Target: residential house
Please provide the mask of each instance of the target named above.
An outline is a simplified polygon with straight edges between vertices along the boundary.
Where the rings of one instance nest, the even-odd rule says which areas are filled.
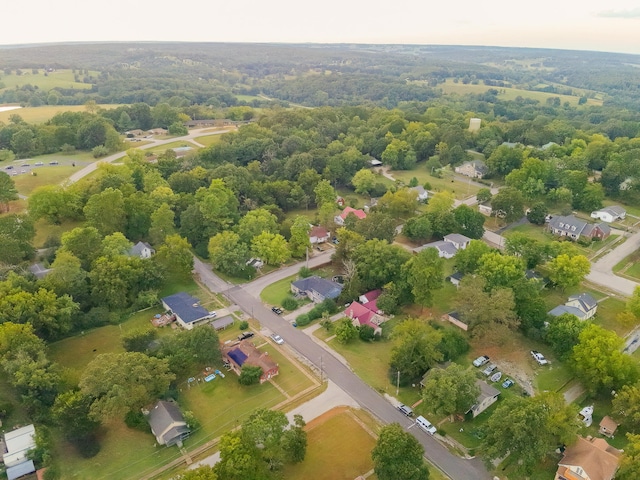
[[[48,275],[53,269],[49,268],[45,268],[43,264],[38,262],[37,263],[31,264],[28,268],[29,271],[38,279],[42,279]]]
[[[472,412],[474,418],[486,410],[490,406],[497,401],[500,391],[485,382],[481,380],[476,380],[476,384],[480,387],[480,393],[476,400],[476,402],[466,413]]]
[[[4,445],[5,451],[3,455],[3,462],[6,467],[14,467],[29,462],[28,455],[32,450],[36,448],[35,433],[35,428],[32,424],[8,432],[4,434]]]
[[[461,329],[467,332],[468,328],[468,325],[462,321],[460,314],[454,311],[446,314],[442,315],[441,319],[449,322]]]
[[[558,216],[551,218],[548,224],[548,228],[554,235],[565,236],[577,241],[582,236],[592,238],[605,239],[610,235],[611,231],[610,227],[604,223],[594,224],[590,224],[571,215],[569,216]]]
[[[525,278],[528,280],[536,282],[540,287],[540,288],[544,288],[549,282],[549,280],[541,275],[535,271],[531,269],[527,269],[525,272]]]
[[[359,296],[359,300],[363,305],[367,304],[371,302],[375,302],[382,292],[382,290],[378,289],[376,289]]]
[[[459,272],[454,272],[453,274],[449,275],[446,279],[451,282],[451,283],[457,287],[459,287],[461,281],[464,276],[465,275]]]
[[[469,125],[469,131],[474,133],[479,131],[480,129],[482,120],[479,118],[470,118]]]
[[[618,467],[619,460],[622,452],[609,445],[605,439],[589,437],[585,438],[579,436],[577,442],[565,449],[563,458],[558,464],[558,468],[555,476],[555,480],[612,480]]]
[[[623,220],[626,216],[626,211],[623,207],[619,206],[609,206],[591,213],[591,218],[598,219],[605,222],[609,223],[613,222],[617,220]]]
[[[345,311],[345,315],[350,318],[355,326],[367,325],[373,328],[375,333],[381,334],[382,330],[380,326],[385,320],[377,311],[373,311],[368,305],[375,302],[375,300],[364,305],[357,301],[353,301]]]
[[[484,162],[480,160],[474,160],[470,161],[466,161],[459,166],[455,167],[455,172],[468,177],[473,178],[481,178],[488,173],[488,168]]]
[[[312,227],[309,233],[310,244],[318,244],[327,242],[330,238],[330,233],[325,228],[318,226],[312,226]]]
[[[359,209],[355,209],[348,206],[344,208],[341,214],[334,217],[334,222],[338,225],[343,226],[348,215],[351,214],[355,215],[359,220],[366,218],[367,214],[363,210]]]
[[[560,305],[548,312],[548,314],[556,317],[566,313],[567,314],[575,315],[577,317],[581,320],[586,320],[593,317],[597,311],[597,302],[589,293],[583,293],[576,295],[571,295],[565,303],[564,305]]]
[[[161,400],[148,412],[147,420],[155,437],[158,444],[168,446],[177,445],[182,448],[182,441],[190,435],[190,430],[179,408],[175,403]]]
[[[222,354],[224,359],[230,364],[232,368],[239,376],[244,365],[256,366],[262,368],[262,374],[260,378],[260,384],[279,374],[279,367],[277,363],[272,360],[268,353],[259,351],[250,340],[244,340],[232,345],[222,345]]]
[[[418,253],[427,248],[434,248],[438,250],[438,254],[440,258],[444,258],[449,259],[454,257],[457,252],[456,247],[452,243],[443,241],[436,241],[417,247],[412,250],[414,253]]]
[[[379,167],[383,165],[383,162],[377,159],[373,158],[369,161],[371,167]]]
[[[259,258],[250,258],[246,263],[246,265],[255,268],[256,270],[261,268],[264,266],[264,262]]]
[[[470,243],[472,239],[460,234],[455,233],[444,236],[444,241],[454,245],[457,250],[465,249]]]
[[[198,299],[184,292],[179,293],[162,298],[162,303],[165,309],[170,312],[175,316],[177,323],[187,330],[191,330],[195,326],[212,318],[213,314],[200,305]]]
[[[610,417],[605,415],[599,424],[599,433],[610,438],[613,438],[615,432],[618,428],[619,424]]]
[[[139,241],[139,242],[129,249],[128,254],[130,256],[135,256],[143,259],[147,259],[151,257],[155,252],[149,243]]]
[[[415,191],[417,193],[418,197],[418,201],[423,203],[427,201],[429,195],[427,190],[425,190],[423,186],[415,186],[417,187],[413,187],[409,190]]]
[[[334,299],[338,297],[342,291],[343,285],[337,283],[317,276],[312,276],[292,282],[291,287],[292,292],[297,295],[305,295],[313,301],[319,303],[327,299]]]

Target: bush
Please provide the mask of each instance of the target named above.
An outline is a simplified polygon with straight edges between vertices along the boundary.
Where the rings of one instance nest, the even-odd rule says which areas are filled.
[[[239,325],[240,330],[243,331],[249,328],[249,324],[248,321],[244,320],[240,322]]]
[[[442,330],[442,338],[437,348],[443,355],[443,361],[447,361],[454,360],[463,354],[467,353],[470,347],[465,337],[460,332],[449,328],[447,328]]]
[[[109,152],[108,148],[103,145],[98,145],[92,149],[92,155],[94,158],[98,158],[103,157],[109,154]]]
[[[11,402],[4,400],[0,402],[0,419],[5,419],[10,416],[14,409],[14,405]]]
[[[298,326],[302,327],[308,325],[312,320],[308,314],[302,314],[297,317],[295,321],[297,325]]]
[[[290,311],[296,310],[298,307],[298,302],[292,297],[288,297],[283,300],[282,305],[283,308]]]
[[[313,275],[313,274],[312,270],[307,267],[302,267],[299,271],[299,276],[302,278],[307,278]]]
[[[149,425],[144,415],[141,411],[137,410],[138,411],[129,411],[125,416],[124,420],[127,427],[144,432],[148,432],[150,429]]]
[[[373,341],[375,338],[375,331],[372,326],[366,325],[361,325],[358,330],[359,330],[358,334],[360,339],[364,341]]]
[[[587,247],[591,245],[592,241],[592,239],[588,237],[582,236],[577,240],[577,242],[579,245]]]

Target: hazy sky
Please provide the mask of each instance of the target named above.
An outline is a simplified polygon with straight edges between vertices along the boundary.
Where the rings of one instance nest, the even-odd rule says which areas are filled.
[[[448,0],[433,2],[426,0],[328,0],[320,1],[288,0],[228,0],[146,1],[114,0],[98,2],[94,0],[30,0],[26,3],[15,0],[4,0],[0,17],[0,45],[7,44],[76,41],[193,41],[236,42],[326,42],[456,44],[543,47],[623,52],[640,54],[640,0],[539,0],[535,2],[512,0]]]

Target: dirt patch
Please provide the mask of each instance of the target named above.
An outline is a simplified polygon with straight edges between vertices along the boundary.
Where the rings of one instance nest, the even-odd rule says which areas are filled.
[[[473,358],[482,355],[486,355],[490,357],[492,363],[496,364],[498,368],[503,374],[503,378],[508,377],[512,378],[530,395],[534,395],[533,380],[535,373],[529,362],[529,351],[526,345],[522,344],[519,338],[514,338],[501,345],[496,344],[490,345],[485,344],[481,347],[473,345],[471,356]],[[480,341],[474,343],[480,343]]]

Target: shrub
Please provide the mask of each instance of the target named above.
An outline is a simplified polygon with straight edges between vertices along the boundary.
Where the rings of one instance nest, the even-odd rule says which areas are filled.
[[[358,330],[358,334],[361,340],[366,341],[373,341],[375,337],[375,331],[372,326],[366,325],[361,325]]]
[[[148,432],[150,429],[149,425],[144,415],[141,411],[138,410],[134,411],[129,411],[125,416],[125,424],[130,428],[138,430],[144,432]]]
[[[92,155],[94,158],[98,158],[103,157],[109,154],[109,152],[108,148],[103,145],[98,145],[92,149]]]
[[[307,267],[302,267],[299,271],[299,276],[302,278],[307,278],[313,275],[313,274],[312,270]]]
[[[243,331],[249,328],[249,324],[248,321],[244,320],[240,322],[239,325],[240,330]]]
[[[308,314],[302,314],[297,317],[295,321],[297,325],[301,327],[304,326],[308,325],[312,320]]]
[[[292,297],[286,297],[282,303],[282,307],[287,310],[292,311],[298,308],[298,302]]]
[[[577,241],[577,242],[579,245],[587,247],[591,245],[592,241],[593,240],[589,237],[581,236]]]

